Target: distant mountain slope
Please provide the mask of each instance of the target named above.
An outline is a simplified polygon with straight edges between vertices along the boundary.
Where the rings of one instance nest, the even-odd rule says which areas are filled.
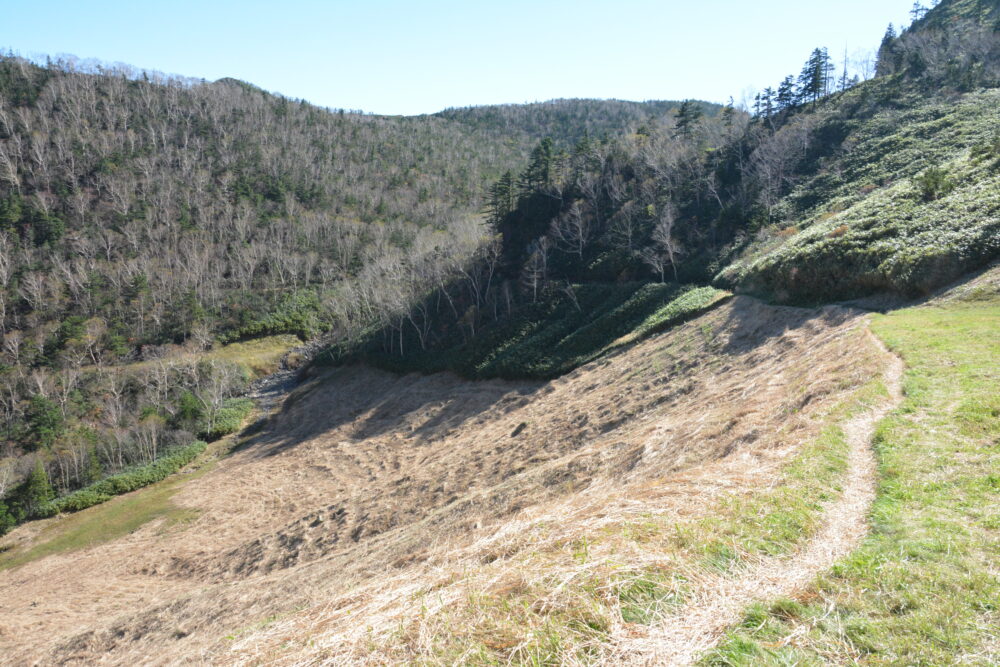
[[[476,106],[443,110],[433,116],[455,121],[480,132],[492,132],[507,136],[525,135],[536,142],[548,137],[564,148],[570,148],[585,137],[598,139],[616,136],[625,131],[635,131],[643,126],[653,126],[663,124],[682,104],[677,101],[653,101],[637,102],[617,100],[575,99],[557,99],[539,103]],[[707,115],[714,116],[720,111],[721,105],[698,101],[698,107]]]

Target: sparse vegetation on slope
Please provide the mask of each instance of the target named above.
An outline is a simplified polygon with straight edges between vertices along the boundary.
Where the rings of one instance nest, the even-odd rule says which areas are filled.
[[[560,99],[537,103],[475,106],[449,109],[436,113],[436,117],[447,119],[468,127],[478,133],[495,133],[499,136],[510,137],[525,135],[534,143],[548,137],[565,149],[570,149],[585,137],[600,140],[614,137],[624,133],[646,132],[649,128],[660,124],[681,106],[681,102],[667,101],[639,102],[616,100]],[[706,115],[716,116],[722,109],[719,105],[698,101],[698,108]]]
[[[340,655],[363,659],[367,620],[383,653],[402,660],[428,657],[426,641],[457,648],[437,614],[406,630],[416,643],[385,638],[425,602],[431,615],[442,595],[458,619],[468,612],[481,619],[461,636],[486,641],[493,623],[501,625],[506,638],[544,642],[546,630],[566,630],[562,655],[571,655],[595,630],[565,625],[591,608],[569,608],[585,578],[561,579],[583,568],[600,586],[592,591],[605,605],[599,615],[622,628],[619,605],[632,622],[655,620],[685,599],[656,559],[645,562],[635,554],[657,556],[679,537],[672,527],[681,512],[698,531],[687,543],[692,561],[716,571],[718,549],[706,541],[720,525],[709,517],[723,496],[763,488],[802,446],[820,436],[824,414],[878,372],[877,354],[863,344],[851,313],[770,307],[741,297],[687,322],[596,360],[550,383],[466,382],[450,374],[398,376],[362,367],[336,368],[296,393],[284,412],[203,477],[179,484],[173,505],[201,512],[185,530],[157,536],[150,527],[101,548],[23,564],[14,579],[0,581],[6,601],[29,593],[15,582],[28,580],[40,614],[63,595],[64,576],[85,580],[72,594],[79,602],[96,593],[86,573],[99,569],[110,585],[131,587],[106,605],[102,620],[86,616],[84,603],[53,616],[18,615],[16,623],[43,623],[54,631],[51,656],[101,654],[122,662],[167,640],[180,651],[205,650],[225,661],[234,656]],[[768,521],[763,543],[794,539],[787,527],[803,519],[797,506],[788,502],[789,515]],[[5,538],[24,554],[32,527],[27,525]],[[510,583],[512,607],[498,591],[495,601],[463,605]],[[800,481],[821,493],[828,478],[821,473]],[[308,641],[271,646],[271,632]],[[60,518],[60,522],[115,506],[116,501]],[[485,655],[507,656],[512,648],[484,646]],[[520,607],[534,592],[547,592],[534,607]],[[663,530],[643,538],[647,518]],[[62,634],[70,627],[93,630],[75,638]],[[747,534],[747,558],[761,547]],[[527,582],[504,581],[515,569]],[[37,655],[18,642],[15,655]],[[259,622],[276,616],[280,619],[254,630]]]

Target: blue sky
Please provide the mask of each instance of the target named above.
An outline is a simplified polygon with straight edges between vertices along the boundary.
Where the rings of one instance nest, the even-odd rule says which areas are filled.
[[[26,56],[67,54],[211,80],[231,75],[266,89],[326,106],[395,114],[427,113],[453,106],[546,100],[565,96],[645,100],[695,98],[724,102],[731,94],[738,102],[748,89],[774,85],[787,74],[797,73],[813,48],[826,45],[839,61],[843,53],[876,47],[888,23],[905,23],[913,0],[844,0],[822,3],[785,0],[742,2],[727,0],[620,0],[616,2],[546,0],[494,2],[368,0],[174,1],[138,2],[99,0],[4,0],[0,9],[0,47]]]

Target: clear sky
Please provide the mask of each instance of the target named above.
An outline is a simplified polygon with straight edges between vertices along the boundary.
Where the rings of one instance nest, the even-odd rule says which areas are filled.
[[[876,48],[889,22],[905,24],[913,0],[842,0],[826,3],[797,0],[617,0],[513,0],[489,2],[438,0],[241,0],[45,0],[1,0],[0,5],[0,47],[27,56],[67,54],[210,80],[231,75],[269,90],[325,106],[400,115],[433,112],[450,106],[537,101],[563,97],[586,97],[642,100],[695,98],[724,102],[731,94],[738,102],[746,89],[775,85],[787,74],[797,74],[813,47],[826,46],[838,61],[845,51]]]

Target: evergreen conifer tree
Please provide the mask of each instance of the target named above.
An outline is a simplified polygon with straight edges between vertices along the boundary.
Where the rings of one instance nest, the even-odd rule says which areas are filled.
[[[775,112],[775,92],[771,87],[767,87],[761,95],[761,113],[766,118],[770,118]]]
[[[516,192],[514,178],[511,171],[506,171],[490,189],[490,196],[487,208],[490,223],[498,226],[513,209]]]
[[[811,102],[815,103],[828,92],[833,65],[826,48],[817,48],[812,52],[799,77],[799,103]]]
[[[690,137],[694,127],[703,116],[703,112],[696,102],[692,100],[685,100],[681,105],[678,111],[676,122],[675,136]]]
[[[726,105],[722,111],[722,115],[725,127],[730,128],[732,127],[735,113],[734,101],[731,95]]]
[[[45,467],[39,457],[36,461],[35,467],[25,481],[21,483],[13,495],[14,503],[14,518],[18,521],[22,521],[34,515],[38,509],[55,497]]]
[[[793,75],[788,75],[781,83],[778,88],[776,96],[776,103],[779,111],[783,111],[796,105],[796,96],[795,79]]]
[[[521,186],[524,191],[529,192],[551,185],[554,177],[553,171],[554,157],[553,143],[551,138],[546,137],[534,148],[531,154],[529,164],[521,176]]]
[[[877,53],[876,74],[880,76],[891,74],[898,68],[898,52],[896,45],[897,33],[892,23],[890,23],[887,28]]]
[[[32,397],[29,403],[27,414],[28,420],[31,430],[32,439],[29,445],[35,448],[50,448],[63,433],[65,429],[64,419],[58,406],[50,399],[39,394]]]

